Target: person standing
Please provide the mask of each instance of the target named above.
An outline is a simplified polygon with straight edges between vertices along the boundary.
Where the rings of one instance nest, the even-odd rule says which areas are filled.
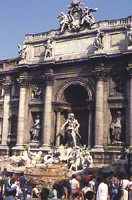
[[[127,179],[127,175],[123,175],[123,177],[121,181],[121,188],[123,192],[123,194],[120,199],[121,200],[128,200],[128,190],[129,180]]]
[[[118,197],[118,192],[120,184],[120,182],[117,177],[113,174],[111,174],[111,178],[109,182],[110,194],[110,200],[118,200],[119,196]]]
[[[15,179],[16,178],[16,174],[15,173],[11,173],[10,176],[9,180],[8,181],[8,186],[10,189],[11,186],[11,182],[10,184],[11,179]]]
[[[35,184],[35,185],[32,191],[33,193],[33,198],[39,198],[39,194],[38,185]]]
[[[20,184],[20,187],[23,194],[24,200],[26,200],[26,193],[25,189],[27,181],[24,176],[24,173],[22,172],[19,180]],[[21,200],[21,194],[20,196],[20,200]]]
[[[77,193],[77,189],[79,188],[79,184],[77,180],[76,179],[76,175],[74,174],[73,173],[72,178],[69,183],[70,183],[70,187],[71,191],[70,195],[70,199],[74,199],[75,198]]]
[[[3,192],[3,198],[5,198],[7,196],[6,191],[8,187],[9,174],[6,172],[5,175],[5,177],[3,181],[3,187],[4,185]]]
[[[109,200],[108,189],[108,185],[105,183],[104,182],[102,178],[98,178],[98,180],[97,180],[99,184],[98,189],[97,187],[96,200]]]
[[[27,198],[31,198],[32,196],[32,191],[33,189],[29,180],[27,183],[28,184],[27,191]]]
[[[55,186],[54,184],[53,189],[50,196],[51,196],[52,199],[57,199],[58,198],[57,195],[57,191]]]
[[[94,198],[95,200],[94,196],[95,198],[96,191],[94,179],[94,176],[91,176],[89,183],[88,181],[88,186],[90,189],[89,194],[91,191],[91,195],[89,196],[92,196],[92,200]]]
[[[86,196],[87,192],[90,191],[90,187],[86,186],[88,185],[86,183],[85,185],[82,189],[81,191],[82,195],[82,199],[86,200],[87,199]]]
[[[17,200],[15,199],[16,191],[16,186],[12,187],[7,189],[7,196],[3,199],[6,200]]]
[[[41,200],[48,200],[49,196],[49,189],[47,188],[42,188],[42,190],[40,194]]]

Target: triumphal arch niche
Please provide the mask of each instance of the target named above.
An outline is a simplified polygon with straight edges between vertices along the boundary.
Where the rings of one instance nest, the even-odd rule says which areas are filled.
[[[56,102],[54,102],[54,106],[55,110],[57,113],[57,118],[56,120],[57,124],[60,123],[60,125],[56,131],[56,134],[58,134],[60,127],[65,121],[68,117],[68,116],[72,111],[75,115],[77,120],[79,121],[80,125],[80,130],[79,130],[81,137],[81,141],[79,142],[83,145],[86,144],[92,146],[92,142],[93,142],[92,138],[93,132],[92,128],[93,126],[94,104],[94,91],[92,87],[91,88],[91,84],[88,80],[81,78],[69,78],[68,80],[64,81],[64,82],[59,88],[56,95]],[[64,131],[60,133],[60,138],[57,138],[57,145],[60,145],[61,143],[65,144],[66,140],[65,135],[65,131]]]
[[[94,15],[97,11],[97,8],[91,8],[85,7],[82,1],[72,0],[68,5],[68,9],[67,13],[62,12],[57,16],[59,25],[57,30],[53,30],[35,34],[27,34],[23,43],[18,45],[19,50],[18,57],[4,60],[0,60],[0,151],[3,155],[11,153],[19,155],[23,152],[27,145],[30,145],[31,151],[42,151],[43,155],[53,147],[57,148],[61,144],[66,145],[67,141],[65,131],[67,127],[61,128],[68,118],[74,116],[79,131],[75,131],[80,137],[77,145],[85,145],[90,149],[94,162],[94,166],[106,164],[110,163],[120,157],[126,155],[126,148],[132,148],[132,142],[132,82],[132,16],[121,19],[95,22]]]

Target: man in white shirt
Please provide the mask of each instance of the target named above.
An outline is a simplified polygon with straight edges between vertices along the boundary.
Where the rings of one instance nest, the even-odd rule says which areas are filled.
[[[99,179],[97,180],[99,184],[97,191],[96,198],[96,200],[103,200],[101,199],[105,200],[109,200],[108,189],[108,185],[106,183],[105,184],[101,178],[97,178]]]
[[[72,178],[69,183],[70,183],[71,192],[70,197],[70,199],[74,199],[76,195],[77,192],[76,191],[79,187],[79,183],[76,179],[76,175],[74,174],[73,173]]]

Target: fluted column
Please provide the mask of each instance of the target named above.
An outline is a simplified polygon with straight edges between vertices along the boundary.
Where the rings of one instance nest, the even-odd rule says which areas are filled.
[[[4,109],[3,122],[3,126],[2,141],[2,145],[7,145],[7,140],[9,128],[9,110],[10,96],[10,92],[11,82],[9,78],[8,80],[9,76],[6,81],[5,79],[4,85],[3,83],[4,91]]]
[[[43,127],[43,146],[50,146],[51,139],[51,135],[52,119],[52,93],[53,77],[53,73],[51,69],[50,71],[45,74],[44,78],[46,86],[45,93],[45,97],[44,110]]]
[[[27,96],[27,87],[29,83],[29,80],[27,76],[27,73],[26,72],[22,74],[21,73],[18,79],[17,80],[20,86],[20,90],[19,103],[18,120],[17,138],[17,144],[18,146],[22,146],[24,143],[24,134],[26,133],[26,129],[27,115],[27,100],[26,102]]]
[[[103,146],[103,142],[104,126],[104,113],[103,115],[104,111],[103,109],[104,101],[104,81],[106,77],[106,73],[103,68],[96,68],[95,72],[96,80],[97,80],[96,85],[96,99],[95,116],[95,147],[101,147]]]
[[[129,142],[129,146],[132,147],[132,65],[129,65],[128,70],[130,76],[130,80],[129,85],[130,86],[129,91],[129,121],[128,126],[129,124],[129,130],[128,128],[129,132],[128,140]]]

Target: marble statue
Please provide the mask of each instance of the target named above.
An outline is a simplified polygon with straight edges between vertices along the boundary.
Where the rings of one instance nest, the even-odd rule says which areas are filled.
[[[91,26],[94,22],[95,21],[93,16],[91,12],[96,12],[97,10],[97,8],[93,9],[93,8],[88,9],[88,7],[84,8],[82,16],[81,24],[84,24],[85,23]]]
[[[31,136],[31,140],[36,141],[38,141],[39,140],[41,127],[40,121],[40,117],[41,116],[37,115],[33,125],[32,126],[31,131],[30,129]]]
[[[28,145],[25,150],[24,150],[22,155],[20,156],[16,156],[14,155],[10,157],[10,160],[12,164],[20,165],[18,164],[20,164],[26,167],[33,167],[39,165],[41,162],[42,151],[41,151],[34,153],[30,151],[30,146]]]
[[[115,120],[113,121],[112,122],[110,127],[111,133],[111,141],[114,142],[122,141],[122,131],[124,123],[124,117],[122,116],[120,111],[118,111],[117,114],[117,116]]]
[[[104,33],[102,32],[98,29],[97,32],[97,37],[95,38],[94,45],[97,51],[98,50],[102,50],[104,46],[103,45],[103,41]]]
[[[62,12],[61,12],[59,16],[56,18],[60,20],[60,34],[64,33],[66,27],[69,25],[70,13],[69,15],[69,16],[68,16]]]
[[[48,39],[45,46],[45,58],[50,57],[52,57],[52,40],[50,39]]]
[[[68,143],[70,147],[71,145],[71,139],[73,142],[74,147],[76,147],[76,141],[77,137],[81,138],[80,134],[79,133],[79,129],[80,125],[76,119],[75,120],[74,115],[72,112],[69,116],[69,117],[63,125],[61,129],[61,132],[65,126],[66,127],[66,131],[68,134]]]
[[[41,100],[42,94],[42,89],[37,85],[39,84],[34,84],[33,86],[31,98],[33,100]]]
[[[71,4],[68,4],[68,9],[67,16],[65,13],[61,12],[59,16],[56,18],[60,20],[60,31],[55,34],[63,34],[65,31],[66,30],[70,32],[73,32],[82,30],[86,28],[90,28],[91,26],[94,22],[94,18],[92,14],[92,12],[96,12],[97,10],[97,8],[93,9],[93,8],[88,9],[88,7],[84,8],[83,7],[83,3],[82,5],[81,1],[74,0]]]
[[[30,151],[30,147],[29,144],[27,150],[28,156],[30,159],[30,165],[32,166],[36,166],[41,163],[41,161],[42,151],[41,151],[34,153]]]
[[[57,150],[55,149],[49,151],[47,155],[44,156],[44,165],[47,165],[53,163],[60,163],[64,162],[68,164],[69,168],[69,171],[75,171],[82,170],[89,167],[92,167],[93,163],[93,161],[92,156],[91,156],[89,151],[84,144],[84,147],[76,147],[70,148],[72,147],[67,148],[61,145]]]
[[[20,48],[19,55],[19,57],[23,60],[27,59],[26,58],[27,50],[26,52],[27,47],[24,42],[22,44],[24,45],[18,44],[18,48]]]

